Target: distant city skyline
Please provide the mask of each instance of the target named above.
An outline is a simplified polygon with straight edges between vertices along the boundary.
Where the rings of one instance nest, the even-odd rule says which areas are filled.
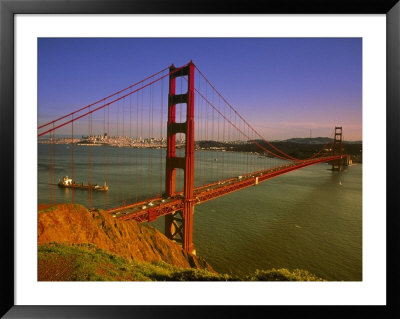
[[[39,38],[38,45],[38,122],[42,124],[98,100],[172,64],[180,66],[192,60],[245,119],[268,140],[282,140],[294,137],[310,137],[310,128],[314,137],[329,137],[335,125],[343,126],[345,140],[362,140],[362,38],[154,38],[94,38],[58,38]],[[77,124],[75,134],[88,135]]]

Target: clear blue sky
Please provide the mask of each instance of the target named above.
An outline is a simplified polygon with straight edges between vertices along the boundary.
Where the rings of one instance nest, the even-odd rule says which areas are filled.
[[[312,136],[329,136],[335,125],[343,125],[344,137],[348,140],[362,140],[362,38],[196,38],[145,38],[141,39],[129,38],[118,39],[60,38],[60,39],[38,39],[38,78],[39,82],[38,109],[39,124],[50,120],[104,97],[170,65],[180,66],[192,60],[197,66],[239,112],[251,124],[269,140],[282,139],[293,137],[308,137],[312,128]]]

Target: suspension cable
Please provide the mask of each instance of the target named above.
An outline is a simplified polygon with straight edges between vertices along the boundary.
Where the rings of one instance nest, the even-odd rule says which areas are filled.
[[[291,156],[282,151],[276,147],[271,143],[268,141],[245,120],[237,111],[222,95],[208,79],[198,68],[196,65],[195,67],[198,71],[203,77],[206,81],[214,90],[223,100],[239,117],[247,126],[249,126],[252,131],[265,142],[274,149],[280,153],[285,157],[294,161],[302,161],[307,160],[312,158],[314,157],[303,159],[298,159]]]

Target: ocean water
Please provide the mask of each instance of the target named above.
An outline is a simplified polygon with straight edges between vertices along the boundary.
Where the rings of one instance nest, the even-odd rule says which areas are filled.
[[[194,216],[194,229],[193,240],[197,255],[204,257],[217,272],[241,275],[251,274],[257,269],[285,268],[290,269],[305,269],[328,280],[341,281],[362,281],[362,164],[353,165],[341,172],[332,172],[328,164],[317,164],[272,179],[257,185],[196,206]],[[111,191],[104,193],[92,192],[91,202],[93,207],[112,207],[122,204],[125,199],[128,203],[143,199],[149,194],[158,195],[164,191],[164,168],[165,150],[74,146],[74,181],[87,183],[90,178],[93,184],[102,185],[106,179]],[[196,151],[195,184],[200,185],[214,180],[241,175],[247,170],[255,170],[282,164],[284,162],[254,155],[225,152]],[[71,202],[71,190],[58,188],[50,183],[66,175],[72,176],[71,147],[67,145],[55,145],[52,156],[48,144],[38,144],[38,203],[49,203],[51,199],[57,202]],[[74,190],[74,202],[89,206],[90,201],[87,190]],[[160,230],[164,231],[164,219],[160,218],[151,224]],[[178,190],[182,188],[183,173],[177,172]],[[54,166],[49,165],[53,157]]]

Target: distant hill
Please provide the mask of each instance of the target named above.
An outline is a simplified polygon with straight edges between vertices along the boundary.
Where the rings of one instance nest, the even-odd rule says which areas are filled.
[[[334,142],[332,138],[324,137],[316,137],[314,138],[293,138],[285,140],[283,140],[283,142],[287,142],[303,144],[325,144],[330,142]],[[349,144],[362,144],[362,141],[348,141],[344,140],[343,142]]]

